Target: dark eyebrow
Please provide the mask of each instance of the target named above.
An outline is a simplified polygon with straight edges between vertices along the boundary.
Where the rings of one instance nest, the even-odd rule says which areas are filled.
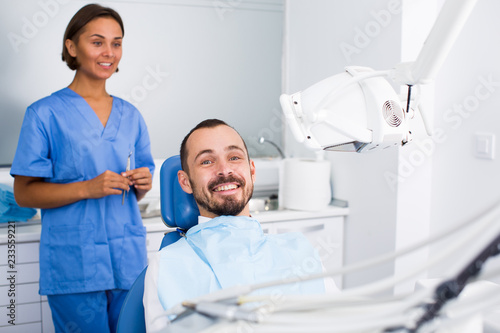
[[[213,149],[205,149],[201,151],[195,156],[194,161],[196,161],[201,155],[206,154],[210,154],[214,152]],[[241,153],[245,153],[245,151],[240,147],[236,145],[231,145],[225,148],[226,152],[227,151],[237,150],[243,152]]]
[[[201,155],[209,153],[213,153],[213,150],[211,149],[207,149],[200,151],[195,157],[194,161],[196,161]]]
[[[229,146],[225,149],[226,151],[237,150],[242,151],[240,152],[245,153],[244,149],[239,146],[235,145],[231,145]]]
[[[105,37],[99,34],[94,34],[89,37],[98,37],[104,39],[105,39]],[[115,40],[120,39],[120,40],[124,37],[119,36],[121,37],[116,37],[114,38]]]

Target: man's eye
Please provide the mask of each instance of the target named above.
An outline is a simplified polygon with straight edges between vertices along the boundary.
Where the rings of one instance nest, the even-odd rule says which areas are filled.
[[[207,165],[213,163],[209,160],[204,160],[206,161],[202,161],[201,164],[203,165]]]
[[[241,158],[237,156],[234,156],[230,158],[230,160],[235,161],[235,160],[239,160]]]

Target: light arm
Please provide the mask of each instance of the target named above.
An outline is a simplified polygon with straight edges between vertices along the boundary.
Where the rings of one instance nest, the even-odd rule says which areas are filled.
[[[433,80],[448,54],[477,1],[478,0],[447,0],[443,6],[436,21],[423,46],[416,60],[410,63],[403,63],[396,65],[393,79],[399,83],[408,85],[425,84]]]

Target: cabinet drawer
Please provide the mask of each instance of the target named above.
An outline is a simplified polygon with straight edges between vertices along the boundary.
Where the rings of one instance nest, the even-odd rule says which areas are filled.
[[[10,252],[15,255],[16,264],[19,263],[31,263],[39,261],[39,243],[14,243],[15,247],[10,249],[15,252]],[[7,244],[3,244],[5,245],[0,245],[0,265],[8,265],[8,259],[9,249]]]
[[[10,269],[9,266],[0,266],[0,286],[7,286],[11,283],[7,278],[14,274],[15,280],[16,285],[23,283],[38,283],[39,279],[39,263],[32,263],[30,264],[20,264],[15,266],[14,270]],[[15,273],[8,273],[12,271],[15,271]]]
[[[23,324],[38,322],[38,330],[40,330],[41,324],[41,319],[40,302],[35,303],[21,304],[15,303],[15,311],[10,309],[5,306],[2,306],[0,312],[0,323],[1,331],[4,332],[4,326],[9,326],[11,325],[7,322],[12,318],[8,316],[11,314],[15,317],[15,326]],[[30,331],[23,331],[26,332],[32,332]]]
[[[282,222],[276,222],[274,223],[277,233],[294,232],[301,232],[305,235],[309,233],[324,230],[332,224],[342,224],[344,219],[341,217],[329,217],[327,218],[318,218],[305,220],[301,220]]]
[[[4,326],[0,326],[0,329],[2,333],[27,333],[25,332],[34,333],[40,333],[42,332],[41,323],[37,322],[38,323],[20,324],[16,323],[16,325],[11,325],[3,327]]]
[[[41,298],[38,293],[39,285],[38,283],[22,284],[17,284],[16,282],[14,290],[9,286],[4,286],[0,287],[0,306],[2,307],[7,306],[10,302],[10,298],[15,298],[17,304],[39,302]]]

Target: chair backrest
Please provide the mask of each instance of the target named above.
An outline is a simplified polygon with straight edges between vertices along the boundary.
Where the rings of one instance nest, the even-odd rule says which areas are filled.
[[[178,228],[187,230],[198,223],[198,219],[199,211],[193,196],[184,192],[178,183],[177,172],[181,169],[180,156],[176,154],[163,162],[160,172],[160,190],[161,214],[163,222],[169,227]],[[117,326],[117,333],[146,333],[143,302],[144,282],[146,267],[134,283],[128,293],[121,309]],[[177,241],[180,237],[179,232],[170,232],[165,234],[161,244],[160,249]]]
[[[177,173],[181,168],[180,155],[174,155],[163,162],[160,172],[160,193],[161,213],[163,221],[168,227],[180,228],[184,230],[187,230],[198,223],[199,210],[192,194],[188,194],[183,191],[178,181]]]

